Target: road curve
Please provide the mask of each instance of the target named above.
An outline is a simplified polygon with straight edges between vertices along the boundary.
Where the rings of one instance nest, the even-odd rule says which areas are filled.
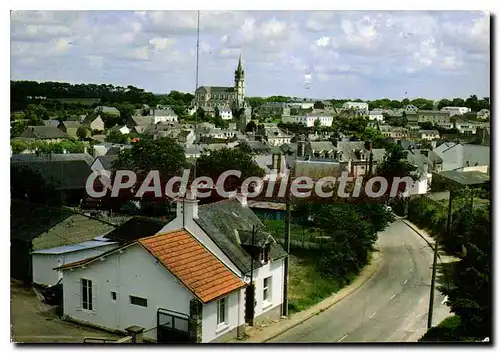
[[[432,261],[432,251],[424,240],[414,231],[398,219],[380,234],[377,244],[381,254],[381,258],[378,270],[366,283],[353,293],[329,309],[274,338],[268,343],[317,342],[390,342],[417,341],[426,332]],[[436,290],[434,305],[433,325],[435,325],[448,315],[448,309],[445,305],[443,296]]]

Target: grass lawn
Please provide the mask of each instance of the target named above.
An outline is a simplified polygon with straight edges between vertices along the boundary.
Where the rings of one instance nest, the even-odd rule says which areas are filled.
[[[343,287],[345,283],[339,283],[335,280],[327,278],[321,274],[316,265],[318,258],[317,251],[311,250],[304,250],[294,249],[290,257],[289,280],[289,307],[290,313],[298,312],[306,309],[320,302],[335,293]],[[355,279],[356,275],[352,274],[349,278],[349,283]]]
[[[318,231],[312,228],[304,227],[300,225],[292,223],[290,227],[290,235],[292,240],[304,241],[308,241],[316,237],[320,237],[325,234],[322,234]],[[285,226],[284,220],[263,220],[263,222],[269,231],[275,238],[282,239],[284,238]]]

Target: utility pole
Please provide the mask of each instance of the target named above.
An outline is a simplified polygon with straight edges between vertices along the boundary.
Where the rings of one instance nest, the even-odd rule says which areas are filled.
[[[438,245],[437,236],[434,245],[434,254],[433,261],[431,282],[429,303],[428,316],[428,322],[427,327],[429,330],[432,326],[432,322],[434,299],[434,292],[435,288],[436,272],[438,252],[439,245]],[[451,234],[452,207],[452,199],[453,193],[450,188],[449,203],[448,208],[447,231],[447,237],[450,238]]]
[[[290,246],[290,239],[291,217],[291,198],[290,189],[291,181],[293,173],[293,164],[290,169],[289,176],[287,179],[287,186],[285,195],[286,199],[285,227],[285,248],[287,255],[284,260],[284,276],[282,316],[288,316],[288,276],[289,268]]]
[[[196,140],[197,127],[197,123],[198,111],[199,107],[197,107],[196,96],[198,88],[199,82],[199,48],[200,26],[200,12],[198,9],[197,14],[197,34],[196,55],[196,67],[195,100],[195,105],[196,109],[195,114],[195,138]],[[194,175],[193,180],[197,179],[196,178],[197,166],[197,154],[195,149],[194,168]]]

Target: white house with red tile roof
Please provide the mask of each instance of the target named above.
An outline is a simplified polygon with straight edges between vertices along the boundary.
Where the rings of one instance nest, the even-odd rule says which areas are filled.
[[[184,227],[167,232],[161,232],[154,236],[140,239],[132,243],[88,259],[68,264],[57,268],[63,273],[63,311],[66,318],[73,321],[114,331],[123,331],[128,327],[136,325],[145,328],[144,337],[162,342],[215,342],[235,338],[242,329],[244,322],[244,306],[240,303],[244,300],[246,283],[211,252],[188,231]]]
[[[177,203],[177,217],[166,225],[160,232],[164,232],[181,228],[185,228],[201,242],[229,268],[248,284],[253,284],[247,291],[242,305],[245,306],[245,314],[247,323],[256,325],[278,319],[282,316],[283,311],[284,267],[284,259],[287,255],[285,251],[267,231],[261,221],[248,206],[246,197],[240,193],[236,197],[213,203],[199,205],[193,194],[188,191],[185,198],[178,198]],[[249,308],[250,300],[254,302],[253,308]],[[255,230],[253,240],[251,233]]]

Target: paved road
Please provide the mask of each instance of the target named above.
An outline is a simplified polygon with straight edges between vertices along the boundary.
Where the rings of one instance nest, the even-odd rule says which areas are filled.
[[[426,332],[432,261],[432,251],[421,237],[404,223],[398,220],[379,235],[378,245],[382,256],[378,271],[363,285],[355,292],[326,311],[281,334],[269,342],[391,342],[416,341]],[[433,320],[434,325],[449,315],[443,296],[436,290]]]

